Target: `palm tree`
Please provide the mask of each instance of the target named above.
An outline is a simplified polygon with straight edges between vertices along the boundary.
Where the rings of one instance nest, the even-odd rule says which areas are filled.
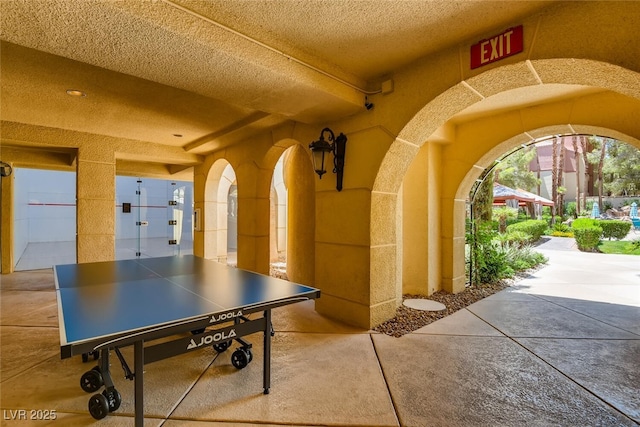
[[[574,157],[576,168],[576,217],[581,212],[580,187],[580,167],[578,147],[577,138],[574,134],[572,137],[572,142],[574,153]]]
[[[604,206],[602,205],[603,188],[603,172],[604,162],[606,150],[606,138],[601,141],[600,157],[599,158],[597,175],[598,179],[598,202],[600,207]]]
[[[554,137],[552,141],[552,162],[551,166],[552,184],[552,201],[555,203],[551,210],[551,223],[555,225],[555,215],[556,213],[555,208],[557,196],[557,189],[556,185],[557,179],[556,175],[557,175],[556,161],[557,157],[557,153],[556,138]]]
[[[507,219],[513,219],[517,218],[518,214],[518,209],[506,206],[493,209],[492,214],[494,220],[498,221],[499,225],[499,233],[506,233],[507,223]]]
[[[559,142],[559,156],[557,178],[556,186],[557,196],[557,201],[555,206],[557,215],[562,218],[564,211],[564,194],[567,190],[563,187],[564,165],[564,160],[565,148],[564,139],[560,137]]]
[[[585,169],[584,174],[585,180],[584,184],[585,190],[583,193],[583,203],[582,205],[585,210],[587,207],[586,198],[589,191],[590,185],[590,175],[589,171],[590,167],[589,166],[590,164],[588,160],[588,150],[587,152],[588,144],[588,138],[582,135],[580,139],[582,151],[583,161],[585,165]]]

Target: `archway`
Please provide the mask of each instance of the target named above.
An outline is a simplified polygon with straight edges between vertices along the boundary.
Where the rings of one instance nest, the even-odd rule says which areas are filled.
[[[275,166],[272,178],[270,197],[270,260],[272,267],[272,275],[275,271],[281,271],[283,266],[286,270],[287,242],[287,209],[288,203],[287,188],[284,177],[284,166],[291,148],[289,148],[279,158]]]
[[[315,178],[309,153],[302,146],[293,140],[283,140],[269,151],[267,158],[275,158],[274,154],[279,154],[273,167],[274,171],[272,182],[270,249],[272,262],[278,258],[286,262],[286,277],[295,282],[308,285],[313,285],[315,272],[314,264],[315,242]]]
[[[476,178],[499,156],[519,145],[545,135],[582,133],[607,135],[639,146],[640,129],[633,119],[640,111],[640,90],[638,73],[609,64],[588,60],[564,59],[549,59],[495,68],[451,88],[425,105],[403,128],[384,157],[375,180],[371,197],[371,224],[379,225],[371,228],[371,277],[395,277],[394,289],[387,289],[386,295],[402,295],[402,234],[388,232],[395,229],[402,212],[398,210],[403,178],[421,150],[428,150],[423,164],[432,178],[426,188],[429,195],[428,210],[437,213],[437,219],[433,217],[423,244],[433,249],[425,261],[427,271],[436,272],[429,277],[431,287],[457,293],[465,287],[464,245],[466,198]],[[500,100],[517,97],[531,100],[514,107],[499,109]],[[522,78],[523,69],[528,69],[541,84],[529,86],[521,84],[532,80]],[[496,87],[495,81],[500,81],[500,90],[483,96],[484,88]],[[377,253],[377,247],[385,247],[386,259],[380,263]],[[483,104],[493,104],[489,114],[481,114]],[[552,71],[563,67],[563,74]],[[546,76],[548,83],[539,77]],[[540,93],[550,95],[541,98]],[[616,79],[608,78],[615,73]]]
[[[235,264],[237,253],[237,202],[236,179],[235,171],[229,162],[223,159],[219,159],[210,167],[205,185],[205,196],[203,224],[198,225],[204,232],[204,258],[213,259],[223,263]]]

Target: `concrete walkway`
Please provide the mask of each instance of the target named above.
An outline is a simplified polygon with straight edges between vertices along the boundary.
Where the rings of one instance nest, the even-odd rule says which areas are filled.
[[[511,287],[400,339],[349,327],[318,315],[310,302],[275,310],[271,394],[262,395],[261,340],[258,333],[253,338],[255,362],[239,372],[230,365],[230,350],[217,356],[213,350],[206,349],[145,366],[146,425],[153,426],[321,426],[632,426],[640,424],[640,257],[583,253],[563,245],[573,239],[552,239],[537,248],[550,259],[549,265]],[[41,270],[1,276],[1,392],[2,425],[133,426],[133,383],[122,378],[117,362],[112,366],[117,387],[123,398],[121,409],[98,422],[86,412],[89,395],[80,390],[79,379],[94,364],[83,364],[79,358],[60,360],[55,295],[51,270]],[[57,419],[51,423],[10,419],[18,409],[55,411]]]

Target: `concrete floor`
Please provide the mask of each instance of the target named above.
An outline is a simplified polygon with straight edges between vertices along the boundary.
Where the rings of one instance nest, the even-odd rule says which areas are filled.
[[[145,366],[145,426],[278,426],[632,426],[640,424],[640,257],[581,253],[566,245],[567,239],[552,239],[538,249],[550,258],[549,265],[509,288],[400,339],[345,326],[316,314],[312,301],[274,310],[273,320],[276,333],[273,341],[271,394],[262,394],[261,334],[252,335],[255,362],[239,372],[230,365],[230,350],[218,356],[209,348]],[[1,276],[1,356],[0,387],[1,425],[133,426],[133,383],[124,379],[115,358],[112,369],[116,386],[124,399],[120,410],[97,422],[87,412],[88,395],[79,386],[80,376],[94,364],[83,364],[79,357],[60,360],[56,301],[51,270],[38,270]],[[53,422],[12,420],[20,409],[44,411],[55,410],[57,419]]]

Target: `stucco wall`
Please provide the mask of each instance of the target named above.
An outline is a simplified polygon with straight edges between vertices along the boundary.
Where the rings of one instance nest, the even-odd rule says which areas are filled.
[[[524,25],[524,52],[475,70],[470,70],[469,46],[492,34],[484,34],[415,62],[385,78],[393,80],[393,92],[368,96],[375,108],[334,123],[287,124],[249,137],[245,143],[219,150],[205,158],[176,149],[67,132],[33,135],[39,144],[78,150],[77,164],[69,160],[65,166],[78,170],[78,258],[80,262],[113,259],[114,220],[112,210],[114,199],[113,181],[117,168],[136,168],[125,160],[134,159],[141,152],[155,152],[159,158],[180,158],[180,163],[194,162],[195,207],[207,211],[214,209],[207,188],[210,170],[216,161],[224,160],[234,168],[238,187],[238,266],[267,274],[269,264],[270,186],[274,165],[285,149],[297,144],[308,154],[308,145],[326,125],[348,136],[343,191],[335,191],[335,176],[329,172],[321,181],[313,175],[314,234],[313,283],[323,291],[316,308],[323,314],[368,328],[392,316],[397,306],[403,262],[412,255],[400,250],[402,228],[411,229],[418,226],[397,210],[411,209],[399,192],[423,146],[428,145],[426,171],[421,171],[427,180],[425,200],[415,199],[428,214],[426,225],[427,274],[427,292],[440,288],[454,293],[464,288],[464,228],[465,200],[475,179],[493,160],[518,145],[549,134],[595,133],[616,138],[640,147],[640,56],[638,52],[638,19],[631,13],[640,11],[635,2],[563,2],[541,13],[504,26]],[[195,233],[194,253],[207,254],[212,235],[210,229]],[[20,124],[3,124],[3,139],[20,134]],[[7,217],[3,190],[3,272],[5,267]],[[499,108],[518,98],[531,100],[520,108]],[[3,161],[30,161],[24,158],[6,156],[3,150]],[[492,115],[483,115],[484,106],[491,106]]]

